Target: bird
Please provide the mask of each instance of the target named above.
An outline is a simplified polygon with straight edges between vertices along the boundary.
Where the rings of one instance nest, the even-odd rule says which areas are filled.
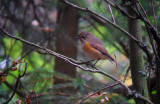
[[[97,60],[95,64],[94,65],[100,60],[104,60],[108,59],[111,63],[114,62],[119,66],[119,65],[111,56],[106,49],[101,41],[91,33],[86,31],[83,31],[85,32],[81,32],[77,37],[74,38],[81,40],[80,41],[82,45],[82,48],[83,52],[85,55],[87,57],[93,60]]]

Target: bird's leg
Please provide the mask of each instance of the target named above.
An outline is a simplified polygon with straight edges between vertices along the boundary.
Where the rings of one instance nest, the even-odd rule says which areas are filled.
[[[91,61],[87,61],[86,64],[87,66],[92,64],[89,63],[95,60],[89,60]]]
[[[93,68],[96,64],[100,59],[98,59],[93,66]]]
[[[100,59],[99,59],[97,60],[96,61],[94,64],[89,64],[89,65],[93,70],[96,64]],[[92,59],[92,61],[93,61],[93,60]]]
[[[93,69],[94,66],[90,63],[95,60],[89,60],[91,61],[87,61],[86,64],[87,67],[91,67]]]
[[[90,67],[94,68],[96,64],[100,59],[96,60],[96,61],[93,65],[89,62],[95,61],[93,60],[87,61],[86,64],[88,66],[92,66]]]

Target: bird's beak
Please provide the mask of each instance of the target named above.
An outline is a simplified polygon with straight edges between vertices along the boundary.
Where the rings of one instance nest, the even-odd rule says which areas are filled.
[[[76,39],[80,39],[80,37],[78,36],[76,37],[74,38]]]

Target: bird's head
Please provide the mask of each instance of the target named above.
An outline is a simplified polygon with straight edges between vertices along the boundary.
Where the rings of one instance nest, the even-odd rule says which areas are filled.
[[[78,39],[82,42],[80,43],[82,43],[87,40],[88,40],[88,39],[91,35],[91,33],[87,32],[82,32],[75,38]]]

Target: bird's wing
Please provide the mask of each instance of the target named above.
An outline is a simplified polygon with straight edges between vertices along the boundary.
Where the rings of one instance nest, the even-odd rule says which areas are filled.
[[[108,52],[103,45],[96,44],[90,43],[91,46],[100,52],[104,55],[107,56],[110,61],[115,61],[109,54]]]
[[[117,65],[121,68],[123,67],[113,59],[103,45],[90,43],[90,46],[102,53],[103,55],[107,56],[109,61],[112,63],[112,61],[116,63],[116,65]]]
[[[86,40],[90,43],[95,43],[99,45],[103,45],[101,41],[96,37],[92,34],[89,34],[93,36],[89,36],[91,37]]]
[[[91,42],[90,41],[90,46],[96,49],[104,55],[108,57],[109,60],[112,64],[112,61],[116,63],[121,69],[123,67],[113,59],[110,55],[106,49],[103,45],[102,43],[101,45],[101,41],[99,44],[95,44]]]

